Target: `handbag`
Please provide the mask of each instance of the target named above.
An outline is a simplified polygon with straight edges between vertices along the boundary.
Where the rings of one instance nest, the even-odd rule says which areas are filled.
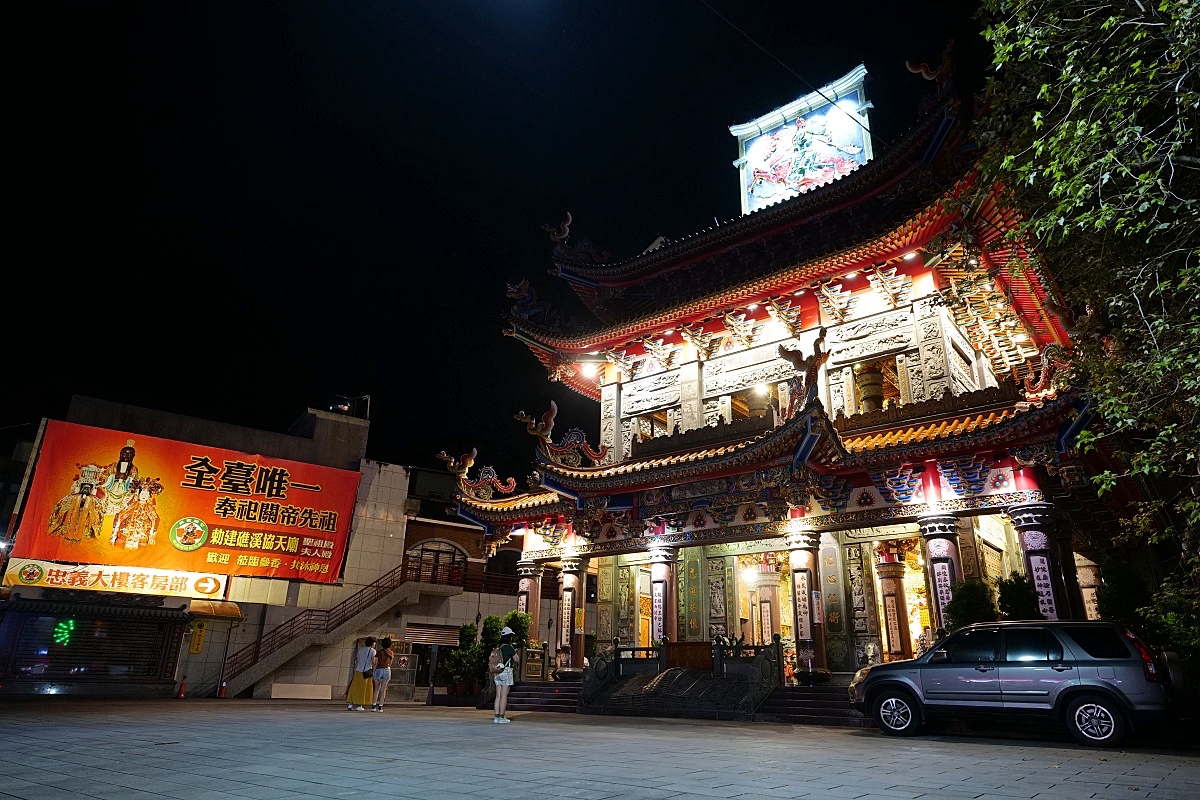
[[[371,679],[373,675],[373,670],[364,670],[361,674],[364,679]]]

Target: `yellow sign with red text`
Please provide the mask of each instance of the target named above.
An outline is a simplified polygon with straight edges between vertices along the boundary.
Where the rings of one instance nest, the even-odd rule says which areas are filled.
[[[278,459],[219,448],[49,420],[37,460],[27,502],[17,530],[12,558],[198,573],[288,579],[327,583],[336,582],[344,557],[360,476],[357,472]]]
[[[78,589],[125,593],[162,595],[220,600],[224,595],[227,577],[223,575],[104,565],[75,565],[20,558],[12,558],[3,577],[3,585]]]

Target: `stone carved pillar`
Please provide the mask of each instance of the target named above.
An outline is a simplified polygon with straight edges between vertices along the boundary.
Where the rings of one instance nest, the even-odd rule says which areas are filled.
[[[820,537],[818,533],[811,531],[802,531],[786,536],[791,568],[793,625],[797,652],[797,672],[808,671],[808,659],[804,654],[811,651],[812,673],[828,672],[825,642],[822,582],[818,552]]]
[[[855,380],[859,403],[863,413],[882,409],[884,392],[883,384],[884,380],[882,372],[878,367],[873,368],[866,368],[855,373]]]
[[[572,667],[582,667],[585,622],[583,618],[586,600],[585,594],[587,566],[586,560],[575,558],[562,559],[562,569],[560,577],[560,611],[557,625],[558,631],[554,649],[562,645],[571,646]]]
[[[625,456],[621,422],[621,383],[615,382],[601,386],[601,413],[600,444],[609,446],[609,450],[605,460],[610,463],[623,460]]]
[[[908,628],[908,615],[903,580],[907,565],[902,561],[887,561],[877,563],[876,572],[879,577],[884,614],[882,625],[886,635],[888,660],[896,660],[910,658],[913,654],[910,634]]]
[[[1072,608],[1071,597],[1066,585],[1062,566],[1064,558],[1074,558],[1069,551],[1064,555],[1061,551],[1053,520],[1054,506],[1047,503],[1034,502],[1011,506],[1006,511],[1017,533],[1027,574],[1031,577],[1039,597],[1039,610],[1045,618],[1051,620],[1076,618]]]
[[[530,614],[530,624],[529,629],[531,638],[537,639],[540,637],[541,625],[540,615],[542,578],[544,573],[544,567],[540,564],[524,559],[517,562],[517,572],[519,580],[517,611]]]
[[[958,546],[958,519],[952,514],[922,516],[917,519],[926,551],[926,568],[928,572],[928,584],[934,589],[931,599],[931,614],[935,627],[946,627],[945,606],[953,597],[952,586],[962,580],[964,574]]]
[[[702,362],[697,359],[683,363],[679,367],[680,401],[680,412],[679,427],[681,432],[700,428],[705,426],[703,395],[703,373]]]
[[[675,550],[667,548],[655,548],[650,551],[651,575],[651,602],[652,606],[651,633],[652,640],[661,640],[665,638],[676,642],[678,634],[678,607],[676,566],[677,554]]]

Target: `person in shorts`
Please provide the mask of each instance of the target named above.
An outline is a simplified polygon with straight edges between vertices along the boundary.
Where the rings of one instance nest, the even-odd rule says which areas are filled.
[[[395,657],[392,647],[393,642],[390,638],[386,637],[380,641],[376,654],[375,668],[373,676],[374,686],[373,701],[371,711],[383,713],[388,684],[391,678],[391,666]]]
[[[514,683],[514,672],[519,662],[513,642],[514,633],[510,627],[506,626],[501,630],[500,659],[493,669],[494,673],[493,678],[496,689],[494,708],[495,714],[493,722],[497,724],[502,724],[510,722],[505,716],[508,696],[511,688]]]

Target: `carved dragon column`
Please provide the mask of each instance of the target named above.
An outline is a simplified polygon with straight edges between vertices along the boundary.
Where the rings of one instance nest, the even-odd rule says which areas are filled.
[[[1018,535],[1027,574],[1031,576],[1039,597],[1039,610],[1047,620],[1081,618],[1083,613],[1074,613],[1063,567],[1063,561],[1074,558],[1069,547],[1062,553],[1062,544],[1055,535],[1054,506],[1048,503],[1034,502],[1011,506],[1006,510]]]
[[[620,420],[621,416],[621,396],[622,384],[618,381],[601,386],[600,421],[600,446],[608,446],[608,454],[605,461],[610,463],[623,460],[626,455],[623,450],[623,440]],[[616,374],[620,374],[620,370],[613,370]]]
[[[945,605],[953,599],[952,586],[962,580],[964,574],[958,546],[958,518],[951,514],[920,516],[917,520],[926,550],[926,568],[928,572],[928,584],[933,587],[931,610],[935,625],[946,628]]]
[[[585,585],[587,570],[587,561],[579,558],[564,558],[562,564],[560,591],[560,607],[559,634],[556,645],[565,645],[571,647],[572,667],[582,668],[585,638],[584,634]]]
[[[519,578],[517,611],[530,614],[530,624],[529,629],[532,636],[537,639],[540,629],[541,588],[544,569],[542,565],[532,561],[523,559],[517,562],[517,573]]]
[[[808,672],[811,664],[812,673],[828,673],[822,606],[822,583],[818,554],[820,536],[816,531],[801,530],[788,534],[785,541],[788,548],[791,572],[793,615],[797,657],[796,675]]]
[[[673,548],[655,548],[650,550],[652,615],[651,626],[651,638],[655,640],[665,640],[676,641],[678,636],[676,567],[677,553]]]

